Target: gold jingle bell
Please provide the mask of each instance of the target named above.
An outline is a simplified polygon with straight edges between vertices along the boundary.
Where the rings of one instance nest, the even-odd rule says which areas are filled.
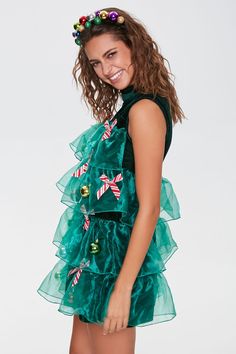
[[[89,196],[89,186],[85,185],[80,189],[80,192],[82,196],[82,197],[86,197]]]
[[[99,242],[98,239],[96,241],[91,243],[90,245],[89,252],[93,254],[96,254],[100,252],[101,250],[100,244],[97,242]]]
[[[99,17],[104,20],[108,17],[108,12],[104,10],[102,10],[101,12],[100,10]]]

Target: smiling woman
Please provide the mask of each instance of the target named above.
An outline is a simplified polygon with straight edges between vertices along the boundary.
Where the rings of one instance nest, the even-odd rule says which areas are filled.
[[[127,86],[131,83],[134,72],[133,66],[131,62],[131,52],[129,48],[125,45],[123,41],[117,41],[112,34],[107,33],[91,39],[85,46],[85,52],[97,75],[100,79],[109,84],[111,84],[118,89],[120,89],[125,86]],[[92,59],[96,56],[96,59]]]
[[[75,42],[81,47],[72,72],[77,85],[81,84],[85,101],[91,107],[96,123],[82,133],[71,142],[70,146],[79,162],[65,173],[56,184],[63,194],[61,201],[68,206],[60,219],[53,241],[58,248],[57,255],[60,259],[45,278],[38,289],[38,293],[48,300],[60,305],[58,311],[66,315],[73,315],[73,326],[70,347],[70,354],[82,353],[93,354],[133,354],[135,347],[136,325],[141,327],[171,320],[176,316],[174,301],[169,285],[163,273],[166,269],[165,264],[179,247],[172,236],[168,222],[180,218],[180,206],[172,185],[168,179],[162,176],[162,165],[171,145],[173,123],[181,122],[184,116],[179,104],[175,89],[158,47],[140,23],[126,12],[116,8],[105,8],[87,16],[82,16],[74,26]],[[122,108],[115,112],[116,105],[119,97],[123,100]]]

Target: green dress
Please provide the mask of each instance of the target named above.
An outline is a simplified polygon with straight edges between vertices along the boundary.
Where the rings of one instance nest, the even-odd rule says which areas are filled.
[[[135,167],[132,141],[128,133],[128,112],[133,103],[143,98],[154,100],[163,111],[167,126],[164,159],[170,146],[172,137],[172,123],[168,101],[163,97],[158,96],[154,99],[152,94],[142,94],[135,91],[131,85],[121,91],[123,104],[116,114],[104,123],[96,123],[92,125],[69,144],[79,162],[67,171],[55,184],[62,193],[61,202],[67,206],[60,218],[52,243],[57,247],[56,256],[59,258],[55,265],[45,277],[37,290],[40,295],[50,302],[59,304],[58,311],[66,315],[78,315],[82,321],[96,323],[102,325],[107,312],[110,296],[124,259],[135,220],[138,210],[138,202],[135,186]],[[176,315],[175,306],[170,288],[164,275],[165,265],[168,260],[178,248],[176,243],[172,236],[168,221],[180,218],[180,207],[171,182],[166,178],[162,176],[160,203],[160,212],[149,248],[132,289],[130,311],[128,326],[144,326],[166,321],[173,319]]]

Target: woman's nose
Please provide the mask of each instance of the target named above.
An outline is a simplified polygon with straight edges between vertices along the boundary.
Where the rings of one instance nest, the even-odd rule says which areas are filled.
[[[102,65],[103,75],[107,77],[109,77],[112,73],[112,68],[110,64],[108,63],[103,63]]]

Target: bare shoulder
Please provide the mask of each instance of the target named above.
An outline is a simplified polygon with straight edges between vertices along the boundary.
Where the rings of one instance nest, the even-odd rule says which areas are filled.
[[[165,134],[167,129],[166,125],[166,121],[163,113],[161,109],[156,102],[149,99],[144,98],[133,104],[129,111],[129,121],[128,132],[132,139],[132,135],[135,134],[135,130],[140,129],[147,129],[148,126],[150,130],[154,130],[154,133],[158,131],[160,133]]]
[[[135,179],[137,196],[139,201],[140,208],[146,213],[148,211],[155,212],[159,210],[160,202],[160,194],[162,174],[162,166],[164,154],[166,130],[166,123],[164,115],[157,103],[149,99],[141,99],[130,108],[129,115],[128,132],[132,140],[135,164]]]

